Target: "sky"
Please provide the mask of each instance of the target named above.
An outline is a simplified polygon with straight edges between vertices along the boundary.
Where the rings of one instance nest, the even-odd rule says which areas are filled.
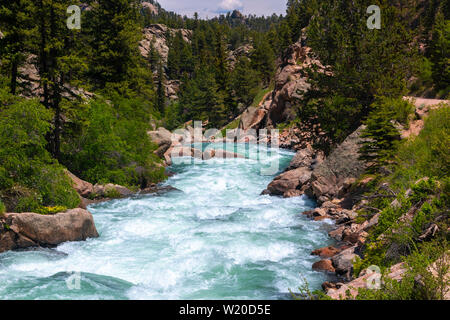
[[[178,13],[183,15],[192,16],[194,12],[198,12],[199,16],[203,18],[207,17],[211,18],[220,14],[235,10],[236,9],[240,11],[244,14],[256,14],[257,16],[277,14],[285,14],[287,0],[158,0],[158,1],[164,9]]]

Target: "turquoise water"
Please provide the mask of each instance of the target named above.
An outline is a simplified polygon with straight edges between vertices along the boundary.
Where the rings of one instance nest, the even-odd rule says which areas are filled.
[[[303,197],[287,199],[260,195],[274,176],[261,175],[261,169],[279,161],[279,172],[286,168],[294,154],[285,150],[273,150],[265,155],[267,149],[253,145],[237,145],[237,152],[247,155],[247,159],[216,159],[192,164],[186,163],[173,165],[170,170],[177,173],[166,182],[179,190],[161,195],[147,195],[95,205],[89,208],[93,215],[100,237],[82,242],[64,243],[53,249],[38,249],[0,254],[0,299],[283,299],[290,298],[289,289],[294,291],[302,283],[300,273],[307,279],[312,289],[319,289],[326,275],[311,270],[311,266],[318,258],[309,255],[312,250],[329,244],[327,229],[331,226],[326,222],[312,222],[299,213],[313,207],[314,203]],[[79,279],[79,286],[72,282],[75,276]]]

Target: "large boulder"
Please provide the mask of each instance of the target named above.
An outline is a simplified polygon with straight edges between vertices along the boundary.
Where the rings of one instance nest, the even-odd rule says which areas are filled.
[[[69,171],[66,168],[65,172],[67,176],[71,179],[73,187],[78,193],[80,196],[84,197],[88,197],[92,194],[94,190],[94,186],[90,183],[79,178],[74,175]]]
[[[172,143],[172,133],[168,130],[162,127],[161,127],[157,129],[159,130],[147,132],[153,142],[157,144],[158,148],[155,152],[155,153],[158,157],[163,158],[167,150],[171,147]]]
[[[324,259],[317,262],[312,265],[312,269],[315,271],[324,271],[332,273],[335,272],[335,269],[332,264],[332,261],[328,259]]]
[[[301,167],[296,169],[288,171],[278,176],[268,185],[267,189],[269,194],[274,195],[278,195],[282,196],[293,190],[297,190],[298,187],[306,183],[310,179],[311,175],[311,171],[306,167]]]
[[[78,208],[53,215],[42,215],[34,213],[6,213],[0,220],[0,252],[17,249],[38,246],[55,246],[61,243],[71,241],[83,241],[89,238],[95,238],[99,236],[94,223],[93,216],[86,210]]]
[[[134,194],[132,191],[125,187],[119,185],[113,184],[109,183],[111,184],[102,185],[98,184],[95,185],[93,191],[93,195],[98,198],[98,197],[103,198],[119,198],[126,197],[130,196]]]
[[[214,158],[229,159],[238,158],[242,159],[246,158],[244,156],[240,154],[218,149],[220,150],[215,150]]]
[[[245,131],[251,129],[255,129],[255,130],[259,129],[259,126],[265,117],[267,113],[267,110],[263,108],[249,107],[241,116],[241,120],[238,128]]]
[[[351,248],[346,249],[341,252],[338,254],[332,257],[332,262],[337,274],[342,275],[350,275],[353,269],[353,264],[357,256],[354,252],[355,251],[355,247],[351,247]]]
[[[316,164],[322,161],[321,153],[315,153],[311,147],[306,148],[298,151],[292,160],[286,171],[275,178],[268,186],[264,193],[265,194],[275,195],[287,197],[295,197],[303,194],[311,177],[312,171]]]
[[[318,199],[320,204],[326,201],[339,196],[350,183],[348,182],[355,181],[366,169],[366,163],[359,159],[359,148],[362,141],[361,134],[365,127],[362,126],[354,132],[341,144],[320,164],[313,170],[309,187],[305,193],[312,197]]]

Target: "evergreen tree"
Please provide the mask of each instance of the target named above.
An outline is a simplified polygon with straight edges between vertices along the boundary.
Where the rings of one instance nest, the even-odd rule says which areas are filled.
[[[5,58],[9,65],[10,79],[10,90],[13,95],[16,94],[18,71],[19,66],[24,60],[27,53],[31,52],[31,42],[34,30],[33,25],[33,2],[29,0],[13,0],[6,2],[0,6],[0,29],[5,33],[3,39],[0,39],[0,57]]]
[[[224,118],[223,111],[223,96],[218,91],[218,86],[215,79],[214,74],[210,68],[203,66],[198,69],[192,79],[183,78],[183,85],[181,90],[180,103],[183,109],[184,120],[193,120],[191,119],[206,121],[204,120],[220,119]]]
[[[155,47],[156,39],[156,37],[153,37],[151,42],[150,43],[150,48],[148,56],[148,60],[150,64],[151,69],[154,71],[156,71],[160,63],[160,59],[161,59],[159,54]]]
[[[260,81],[258,72],[252,69],[250,59],[246,57],[241,57],[237,63],[233,71],[232,78],[232,87],[235,94],[239,103],[241,103],[245,106],[249,106],[252,102],[259,88]]]
[[[160,63],[158,67],[157,93],[156,95],[157,99],[156,104],[157,110],[162,114],[160,115],[164,115],[165,111],[166,98],[165,94],[164,77],[164,73],[162,64]]]
[[[443,13],[440,10],[437,15],[432,35],[431,51],[432,73],[432,77],[438,90],[444,89],[448,92],[450,89],[450,20],[446,20]]]
[[[36,16],[40,19],[37,27],[39,36],[35,38],[38,60],[38,68],[42,90],[42,100],[45,107],[52,109],[54,113],[53,130],[47,136],[49,150],[56,159],[60,159],[60,155],[62,122],[62,114],[63,112],[61,104],[64,84],[70,81],[71,71],[78,68],[82,64],[82,60],[74,49],[73,44],[73,34],[80,32],[76,30],[68,30],[66,23],[67,17],[66,10],[71,4],[69,0],[49,1],[45,1],[41,0],[36,3]]]
[[[140,28],[137,17],[138,13],[137,9],[139,4],[137,0],[119,0],[115,1],[105,0],[100,0],[91,3],[92,10],[88,11],[85,19],[86,29],[90,36],[90,45],[92,49],[90,56],[90,75],[96,87],[104,88],[107,82],[118,84],[127,80],[133,77],[133,73],[139,64],[140,56],[138,48],[138,44],[142,37]]]
[[[374,102],[373,110],[365,122],[366,127],[360,137],[364,139],[359,150],[361,160],[368,162],[371,171],[375,171],[380,167],[390,162],[400,139],[399,132],[395,126],[394,117],[394,112],[389,105],[389,99]]]
[[[254,46],[255,48],[251,55],[251,60],[252,68],[258,71],[261,75],[264,83],[267,85],[269,84],[274,72],[275,66],[275,55],[267,39],[259,35],[255,40]]]

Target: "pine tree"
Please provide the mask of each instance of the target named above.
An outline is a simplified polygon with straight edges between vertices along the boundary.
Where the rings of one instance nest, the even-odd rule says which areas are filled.
[[[124,82],[133,77],[133,72],[138,66],[141,58],[139,53],[138,46],[142,36],[137,17],[138,13],[138,0],[118,0],[114,1],[106,0],[99,0],[91,4],[92,10],[88,11],[84,20],[87,32],[90,36],[90,45],[92,49],[90,56],[90,76],[96,86],[103,89],[107,82],[117,84]],[[122,84],[117,87],[123,87]]]
[[[33,2],[29,0],[13,0],[11,1],[6,1],[0,8],[0,29],[5,33],[4,38],[0,40],[0,51],[1,57],[6,58],[10,67],[10,91],[13,95],[16,94],[18,73],[18,68],[25,59],[27,53],[31,52],[31,41],[33,37]]]
[[[366,128],[360,136],[363,140],[359,151],[361,160],[368,162],[371,171],[375,171],[380,167],[388,163],[392,160],[392,157],[396,149],[400,137],[398,129],[395,127],[393,111],[385,104],[390,102],[387,100],[374,102],[373,109],[366,121],[365,120]]]
[[[164,77],[164,73],[162,63],[159,63],[158,70],[157,91],[156,97],[157,99],[156,104],[157,110],[161,113],[159,114],[164,115],[165,111],[166,98],[165,94]]]
[[[252,68],[258,71],[262,75],[263,81],[267,86],[269,84],[275,69],[275,56],[273,50],[269,44],[268,40],[261,36],[260,36],[255,39],[255,45],[254,43],[255,48],[251,55]]]
[[[148,56],[148,60],[150,64],[151,69],[154,71],[156,71],[160,63],[160,59],[161,59],[159,54],[155,47],[156,41],[156,37],[153,37],[151,42],[150,43],[150,48]]]
[[[71,70],[79,68],[82,63],[82,59],[78,57],[73,44],[73,35],[79,31],[68,29],[66,23],[67,17],[66,10],[71,4],[70,0],[50,1],[45,1],[41,0],[36,3],[36,15],[39,20],[37,30],[39,36],[35,38],[38,61],[38,68],[42,90],[42,99],[44,106],[54,112],[53,131],[47,137],[49,144],[48,148],[50,152],[56,159],[60,159],[61,138],[62,124],[62,111],[61,103],[64,84],[70,81]]]
[[[237,98],[238,102],[244,104],[244,106],[249,106],[252,102],[259,88],[260,81],[258,72],[252,69],[250,59],[246,57],[241,57],[237,63],[233,71],[232,78],[232,87],[235,94]]]
[[[445,89],[450,90],[450,20],[445,20],[444,15],[440,10],[437,15],[432,35],[431,52],[432,72],[432,76],[437,90]]]

